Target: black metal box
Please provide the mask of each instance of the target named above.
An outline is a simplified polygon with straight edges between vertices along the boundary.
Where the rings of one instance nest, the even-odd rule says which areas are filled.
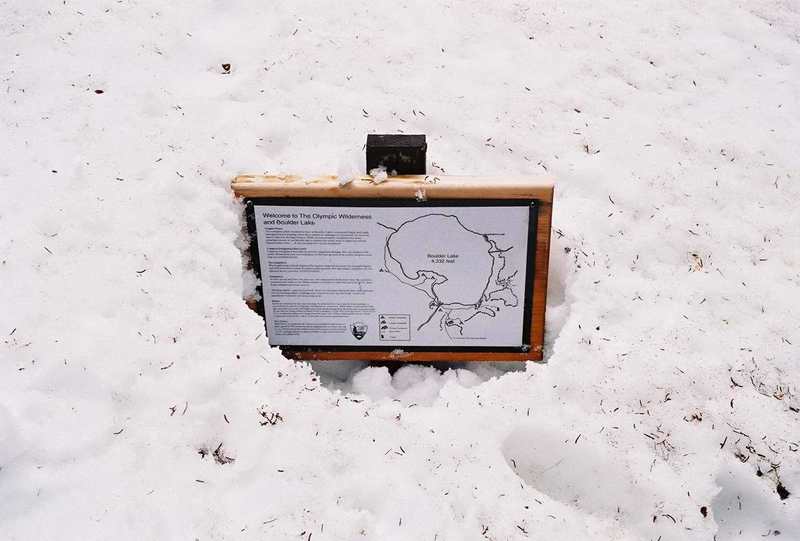
[[[390,173],[395,172],[399,175],[426,175],[426,156],[427,144],[425,135],[387,134],[368,134],[366,145],[366,173],[382,165]]]

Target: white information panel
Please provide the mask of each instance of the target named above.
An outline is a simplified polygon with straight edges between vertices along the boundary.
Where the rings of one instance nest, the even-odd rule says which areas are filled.
[[[335,206],[254,204],[254,213],[268,335],[270,345],[378,347],[522,347],[526,309],[525,304],[531,201],[495,206]]]

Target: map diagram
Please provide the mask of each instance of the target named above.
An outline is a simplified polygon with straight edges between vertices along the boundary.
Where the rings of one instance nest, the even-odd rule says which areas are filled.
[[[515,281],[518,271],[507,269],[506,255],[514,246],[500,248],[494,237],[502,237],[503,233],[483,233],[472,230],[463,224],[457,215],[430,213],[403,222],[395,228],[378,222],[377,224],[389,230],[385,243],[383,272],[388,272],[402,283],[427,295],[427,317],[416,326],[417,332],[430,325],[436,325],[452,340],[480,338],[480,326],[469,324],[486,317],[495,318],[501,309],[517,307],[520,301],[515,291]]]

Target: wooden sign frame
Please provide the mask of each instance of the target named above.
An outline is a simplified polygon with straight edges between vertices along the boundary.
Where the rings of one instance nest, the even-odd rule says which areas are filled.
[[[369,176],[364,176],[342,185],[336,176],[303,177],[285,176],[241,175],[234,179],[231,186],[235,195],[244,199],[251,244],[251,262],[260,279],[259,252],[256,239],[254,205],[259,202],[288,205],[292,204],[344,206],[358,205],[419,206],[427,204],[454,205],[499,206],[504,201],[516,202],[517,206],[524,201],[532,202],[531,209],[528,275],[526,279],[526,295],[530,300],[529,310],[525,315],[528,342],[522,348],[478,347],[445,348],[441,347],[347,347],[279,346],[285,356],[298,360],[357,360],[380,361],[529,361],[542,360],[554,182],[549,176],[519,176],[481,177],[414,175],[389,177],[386,181],[377,183]],[[265,318],[264,294],[259,285],[260,300],[251,305]]]

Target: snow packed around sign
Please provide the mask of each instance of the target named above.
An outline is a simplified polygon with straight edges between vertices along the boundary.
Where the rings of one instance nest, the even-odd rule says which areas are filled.
[[[800,10],[795,2],[764,0],[749,2],[345,2],[65,2],[4,2],[0,19],[2,94],[0,115],[0,537],[4,540],[176,539],[427,540],[585,539],[646,540],[800,539],[800,153]],[[238,173],[340,173],[343,183],[361,168],[365,133],[427,133],[429,172],[440,174],[552,173],[556,178],[545,362],[520,365],[405,366],[392,374],[385,366],[292,363],[266,344],[263,321],[241,301],[254,278],[243,270],[242,206],[231,195],[229,180]]]

